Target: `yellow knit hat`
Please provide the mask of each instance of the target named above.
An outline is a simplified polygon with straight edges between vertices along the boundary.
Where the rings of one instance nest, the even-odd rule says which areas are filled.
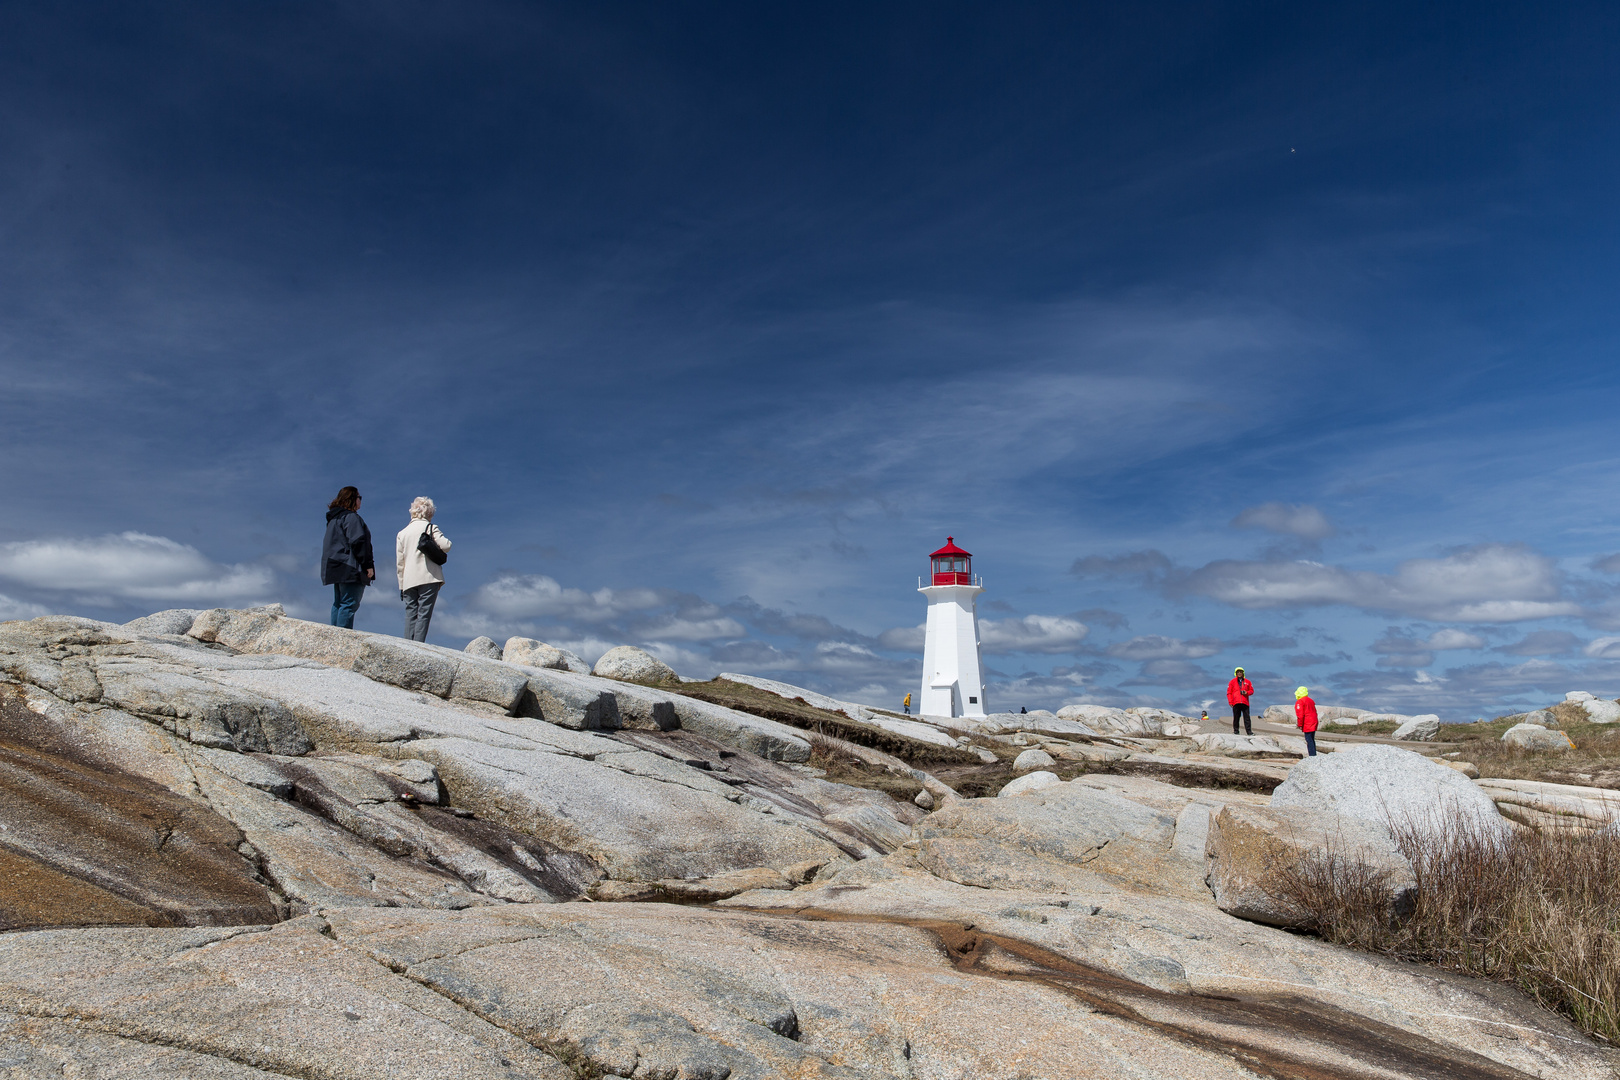
[[[1296,699],[1302,698],[1308,695],[1308,687],[1300,686],[1295,692]]]

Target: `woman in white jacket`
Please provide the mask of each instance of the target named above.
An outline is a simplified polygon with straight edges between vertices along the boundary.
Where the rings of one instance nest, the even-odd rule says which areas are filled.
[[[444,581],[441,566],[428,559],[418,548],[420,537],[428,532],[441,551],[448,553],[452,543],[431,521],[436,509],[432,499],[418,496],[410,506],[410,523],[396,535],[396,563],[401,597],[406,605],[404,637],[411,640],[425,641],[437,595]]]

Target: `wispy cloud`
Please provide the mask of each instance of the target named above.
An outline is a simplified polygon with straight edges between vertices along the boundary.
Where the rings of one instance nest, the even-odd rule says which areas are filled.
[[[1304,540],[1319,541],[1335,534],[1336,530],[1323,512],[1315,506],[1270,502],[1243,509],[1230,523],[1234,528],[1259,528],[1275,533],[1293,536]]]
[[[91,538],[61,538],[0,544],[0,578],[38,592],[58,594],[86,603],[154,602],[193,606],[262,602],[276,595],[276,574],[267,564],[218,564],[193,547],[170,539],[131,531]]]

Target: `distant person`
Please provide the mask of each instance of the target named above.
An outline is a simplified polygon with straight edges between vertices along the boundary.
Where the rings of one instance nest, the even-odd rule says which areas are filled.
[[[329,505],[322,555],[322,583],[332,585],[334,590],[331,625],[352,629],[356,612],[366,587],[375,577],[372,539],[368,528],[359,514],[362,498],[355,486],[344,486]]]
[[[1295,706],[1296,724],[1304,734],[1307,750],[1307,756],[1316,756],[1315,734],[1318,729],[1318,719],[1316,705],[1312,698],[1308,696],[1308,687],[1301,686],[1295,692],[1296,702]]]
[[[912,701],[912,694],[908,692],[903,701],[903,711],[904,715],[909,715],[909,711]]]
[[[437,596],[444,582],[441,565],[451,548],[451,541],[431,522],[437,508],[431,499],[417,496],[409,507],[411,521],[396,536],[396,562],[401,598],[406,604],[404,635],[408,640],[425,641]]]
[[[1020,707],[1020,714],[1027,714],[1027,707]]]
[[[1227,699],[1233,710],[1233,735],[1239,734],[1240,719],[1242,726],[1242,734],[1253,735],[1250,711],[1250,700],[1253,694],[1253,685],[1245,676],[1245,669],[1237,666],[1234,670],[1234,678],[1229,682],[1227,690]]]

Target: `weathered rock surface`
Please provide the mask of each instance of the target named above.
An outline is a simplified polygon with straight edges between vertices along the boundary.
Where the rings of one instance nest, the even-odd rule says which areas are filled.
[[[1295,807],[1328,815],[1342,815],[1386,827],[1409,828],[1441,835],[1451,832],[1454,820],[1493,836],[1508,828],[1489,796],[1462,774],[1406,749],[1380,745],[1359,745],[1300,761],[1272,794],[1271,806]]]
[[[1611,828],[1620,818],[1620,793],[1615,790],[1535,781],[1486,778],[1478,781],[1478,785],[1494,802],[1504,817],[1532,828],[1592,833]]]
[[[503,648],[501,658],[509,662],[536,668],[561,670],[581,674],[591,674],[591,668],[575,653],[534,639],[515,636],[508,639]]]
[[[970,823],[960,840],[986,837],[979,845],[960,844],[951,861],[972,884],[943,880],[923,868],[922,861],[946,857],[928,846],[955,835],[925,836],[939,814],[918,825],[919,846],[852,866],[799,890],[750,892],[719,903],[724,910],[756,909],[849,922],[876,919],[970,926],[979,954],[1007,958],[997,971],[1032,973],[1064,960],[1101,974],[1079,985],[1087,1000],[1125,1005],[1162,1031],[1194,1032],[1242,1056],[1263,1075],[1355,1077],[1477,1076],[1612,1077],[1606,1053],[1504,987],[1326,945],[1309,937],[1239,920],[1220,911],[1202,882],[1204,838],[1195,822],[1209,823],[1208,802],[1245,801],[1242,793],[1193,791],[1128,777],[1087,777],[1063,787],[1104,784],[1139,807],[1125,820],[1139,823],[1099,846],[1113,817],[1064,814]],[[1050,795],[1001,800],[1005,812]],[[1137,1063],[1137,1075],[1166,1076],[1155,1064]],[[1039,887],[1021,888],[1016,877],[1025,874]],[[1140,817],[1155,802],[1164,817]]]
[[[1530,750],[1545,751],[1568,751],[1574,749],[1574,745],[1567,734],[1561,730],[1551,729],[1539,724],[1529,723],[1519,723],[1507,729],[1500,738],[1502,742]]]
[[[624,645],[610,649],[597,660],[591,673],[599,677],[639,682],[659,682],[677,678],[674,670],[651,654],[633,646]]]
[[[905,780],[906,798],[830,782],[794,760],[809,744],[791,729],[651,687],[302,623],[273,610],[200,612],[179,637],[180,614],[121,627],[74,618],[0,624],[0,910],[15,933],[0,935],[0,1076],[332,1077],[950,1078],[1167,1077],[1613,1077],[1602,1053],[1510,989],[1356,953],[1226,915],[1205,883],[1205,851],[1231,839],[1215,825],[1263,805],[1288,764],[1224,758],[1163,734],[1180,725],[1173,714],[1131,709],[1097,722],[1024,713],[1001,731],[928,725],[1070,760],[1102,760],[1123,774],[1021,777],[1038,790],[971,800],[899,759],[851,744],[848,754]],[[1602,795],[1495,787],[1478,797],[1599,828],[1612,818]],[[1443,802],[1453,793],[1381,762],[1375,770]],[[1308,763],[1292,766],[1310,798],[1338,800],[1334,779],[1306,782]],[[1379,829],[1313,809],[1309,828]],[[1409,751],[1379,748],[1468,781]],[[89,921],[101,929],[19,930]]]
[[[1387,830],[1370,822],[1295,808],[1228,805],[1212,818],[1207,838],[1208,882],[1220,909],[1240,918],[1279,927],[1313,928],[1314,916],[1300,904],[1290,888],[1316,883],[1330,888],[1349,881],[1380,894],[1386,920],[1408,917],[1415,906],[1417,883],[1409,863],[1395,846]]]

